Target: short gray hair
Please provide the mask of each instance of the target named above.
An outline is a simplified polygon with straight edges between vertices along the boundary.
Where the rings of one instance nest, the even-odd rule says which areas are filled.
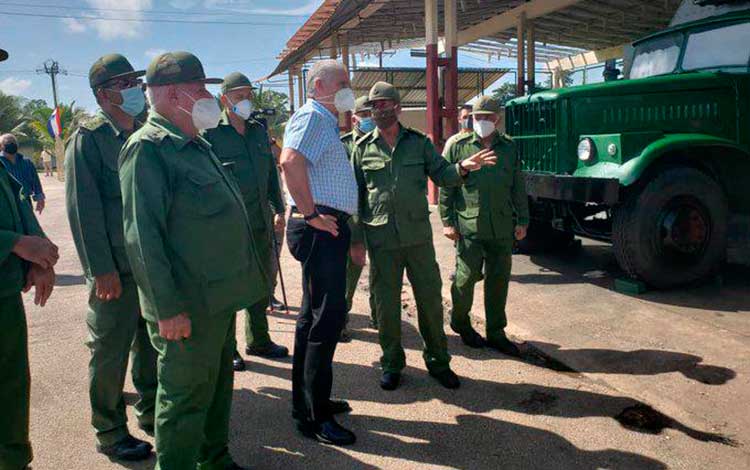
[[[14,134],[10,133],[8,133],[0,135],[0,143],[4,143],[3,144],[7,141],[11,141],[17,144],[17,140]]]
[[[331,80],[335,73],[342,71],[346,72],[346,69],[343,64],[333,59],[326,59],[314,63],[307,75],[306,87],[307,91],[307,95],[309,98],[313,98],[315,93],[315,80],[319,79],[323,81]]]
[[[165,99],[170,85],[163,85],[161,86],[148,86],[146,89],[146,97],[150,108],[158,112],[159,104]]]

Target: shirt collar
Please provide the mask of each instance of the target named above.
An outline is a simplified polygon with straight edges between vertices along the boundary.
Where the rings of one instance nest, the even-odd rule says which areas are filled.
[[[312,108],[317,111],[324,115],[326,119],[330,120],[332,125],[338,127],[338,118],[329,110],[322,104],[317,101],[313,99],[309,99],[308,102],[311,103]]]
[[[196,139],[192,139],[181,131],[180,129],[164,117],[153,110],[149,112],[148,123],[166,132],[179,151],[192,141],[199,139],[205,143],[205,140],[197,136]]]
[[[115,122],[107,113],[100,109],[98,113],[101,118],[109,125],[117,137],[119,137],[123,134],[123,130],[119,128]]]
[[[373,132],[372,130],[370,141],[373,142],[379,139],[380,137],[380,128],[376,126],[374,130]],[[406,132],[406,128],[399,122],[399,132],[397,135],[396,139],[396,143],[398,143],[402,137]]]
[[[500,143],[500,139],[501,135],[500,135],[499,131],[495,130],[490,146],[494,147],[496,145]],[[482,140],[475,131],[472,131],[472,134],[471,141],[475,143],[482,144]]]
[[[0,156],[3,160],[8,162],[10,164],[18,164],[24,159],[23,155],[19,152],[18,151],[15,155],[15,163],[12,163],[5,154],[4,151],[0,151]]]

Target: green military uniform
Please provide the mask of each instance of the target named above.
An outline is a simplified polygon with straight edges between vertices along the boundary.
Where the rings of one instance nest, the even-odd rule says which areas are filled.
[[[463,181],[457,165],[450,165],[435,150],[429,139],[419,131],[401,126],[394,146],[391,150],[377,129],[357,140],[353,160],[359,191],[359,221],[362,226],[371,264],[370,283],[378,323],[380,344],[383,351],[381,362],[384,372],[399,373],[405,366],[405,355],[401,343],[401,293],[404,269],[412,285],[417,306],[419,329],[425,344],[423,356],[429,370],[435,374],[449,369],[450,358],[444,333],[440,273],[436,260],[426,195],[428,175],[438,186],[459,186]]]
[[[239,134],[232,125],[229,119],[228,112],[224,112],[218,127],[205,132],[204,136],[211,144],[216,155],[235,177],[241,193],[253,231],[253,237],[266,274],[271,273],[272,247],[273,214],[284,214],[284,204],[281,194],[279,179],[266,130],[262,124],[251,119],[246,122],[244,135]],[[247,308],[245,328],[247,347],[263,347],[272,343],[266,314],[269,299],[267,295],[257,303]]]
[[[146,319],[152,343],[159,354],[156,425],[157,470],[222,469],[232,462],[227,449],[233,384],[232,357],[236,347],[235,332],[235,312],[268,296],[268,287],[252,237],[252,227],[244,207],[242,195],[232,176],[226,172],[206,141],[199,136],[191,138],[168,120],[152,110],[146,123],[129,138],[120,155],[120,171],[126,250],[138,287],[143,315]],[[149,66],[146,76],[149,86],[192,82],[217,83],[222,80],[206,79],[198,58],[186,52],[174,52],[157,56]],[[160,336],[158,321],[174,317],[185,312],[191,320],[191,337],[179,341],[169,341]]]
[[[45,236],[36,220],[29,202],[22,193],[22,186],[0,164],[0,469],[11,470],[26,468],[33,458],[29,438],[30,382],[26,318],[20,290],[25,286],[28,263],[11,252],[22,235]]]
[[[118,171],[119,153],[128,136],[107,114],[100,110],[93,118],[86,122],[71,136],[66,148],[65,168],[66,174],[66,206],[73,238],[85,275],[89,292],[86,322],[89,332],[87,344],[91,352],[89,364],[89,395],[92,411],[92,422],[101,446],[111,446],[128,436],[126,408],[123,391],[128,364],[128,353],[132,355],[132,380],[140,398],[135,404],[136,416],[142,428],[153,428],[156,388],[157,390],[156,353],[150,343],[145,321],[141,318],[137,289],[125,251],[122,220],[122,201]],[[95,89],[116,76],[140,75],[144,72],[135,72],[124,57],[114,54],[98,60],[92,68],[91,87]],[[96,296],[95,277],[114,272],[118,273],[123,292],[118,299],[103,301]]]
[[[507,324],[505,309],[511,266],[514,225],[527,225],[529,220],[528,201],[515,145],[510,137],[494,132],[490,146],[499,159],[497,165],[484,167],[470,174],[462,188],[441,188],[439,211],[444,225],[456,228],[461,237],[457,244],[455,279],[451,289],[453,307],[451,317],[451,327],[460,334],[471,329],[470,312],[472,306],[475,283],[482,279],[482,268],[484,264],[484,287],[487,340],[491,343],[505,338],[504,328]],[[473,132],[456,137],[444,151],[444,158],[451,163],[458,163],[483,149],[481,138]],[[485,99],[474,105],[474,113],[480,112],[497,114],[501,109],[493,101]]]

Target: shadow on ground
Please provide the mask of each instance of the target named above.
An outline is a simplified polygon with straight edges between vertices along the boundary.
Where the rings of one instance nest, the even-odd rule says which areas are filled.
[[[387,465],[391,468],[408,468],[408,461],[424,465],[466,469],[522,468],[592,469],[606,468],[617,469],[666,469],[666,465],[656,460],[636,454],[614,450],[588,451],[581,449],[562,437],[552,432],[482,416],[466,414],[458,416],[456,423],[443,423],[430,421],[410,421],[376,416],[358,415],[340,418],[342,424],[356,431],[359,440],[351,450],[376,456],[401,460]],[[294,432],[289,414],[290,391],[275,389],[261,389],[258,393],[248,390],[235,391],[233,420],[250,423],[289,420],[289,426],[264,427],[261,433],[253,424],[233,426],[233,452],[236,459],[255,468],[281,468],[372,469],[377,468],[333,447],[321,445]],[[357,399],[377,399],[380,392],[368,387],[360,387],[367,397],[357,394]],[[349,373],[357,370],[341,371],[338,364],[337,373]],[[471,450],[466,448],[466,443],[471,443]],[[397,391],[392,396],[403,392]]]
[[[82,285],[86,284],[86,280],[83,275],[61,274],[56,274],[55,279],[55,286],[67,286]]]
[[[511,276],[512,281],[525,284],[554,285],[588,283],[614,291],[614,279],[626,276],[619,267],[610,246],[598,244],[599,245],[585,245],[564,251],[530,254],[530,261],[540,267],[540,272],[532,274],[515,274]],[[678,306],[727,312],[738,312],[750,310],[750,296],[745,294],[750,290],[750,268],[736,265],[727,265],[720,274],[720,282],[716,282],[716,278],[698,282],[689,286],[666,290],[651,290],[637,297],[653,302]]]

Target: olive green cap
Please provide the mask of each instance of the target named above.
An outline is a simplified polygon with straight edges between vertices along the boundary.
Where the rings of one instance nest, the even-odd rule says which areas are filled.
[[[354,114],[371,110],[371,108],[368,104],[369,100],[368,96],[361,96],[355,100]]]
[[[0,62],[5,60],[8,58],[8,54],[6,50],[0,49]]]
[[[96,60],[91,67],[89,73],[89,80],[91,88],[95,89],[107,82],[114,79],[127,78],[142,76],[145,72],[142,70],[136,71],[129,62],[123,55],[114,53],[103,56]]]
[[[498,101],[489,96],[481,96],[473,105],[471,115],[483,114],[499,114],[501,110],[500,105]]]
[[[400,103],[400,95],[397,89],[391,84],[383,81],[379,81],[373,85],[369,92],[368,103],[371,102],[381,100],[392,100],[396,102],[396,103]]]
[[[153,59],[149,65],[146,72],[146,81],[148,86],[158,86],[184,83],[195,82],[201,82],[207,84],[220,84],[224,80],[217,78],[207,78],[200,60],[194,55],[188,52],[180,51],[175,52],[167,52],[160,55]]]
[[[221,87],[221,94],[225,94],[230,91],[237,89],[244,88],[248,88],[255,89],[250,80],[243,74],[239,72],[233,72],[224,77]]]

